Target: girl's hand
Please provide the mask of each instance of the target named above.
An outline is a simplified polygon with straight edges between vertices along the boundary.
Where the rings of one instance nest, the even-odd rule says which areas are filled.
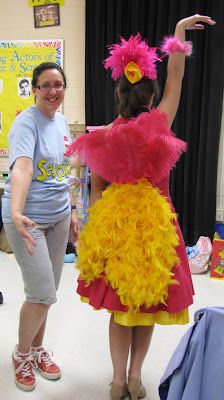
[[[71,224],[73,239],[75,241],[77,241],[79,232],[79,224],[77,215],[75,211],[76,210],[72,210],[71,215]]]
[[[205,28],[204,23],[205,24],[212,25],[216,24],[216,22],[215,21],[210,18],[212,17],[196,14],[195,15],[185,18],[179,21],[177,25],[177,26],[181,27],[180,26],[186,30],[202,30]],[[200,23],[203,22],[204,24],[202,24]]]

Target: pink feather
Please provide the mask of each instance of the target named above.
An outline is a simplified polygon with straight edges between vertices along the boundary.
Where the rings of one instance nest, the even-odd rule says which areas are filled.
[[[168,127],[166,114],[157,109],[153,109],[148,113],[143,113],[137,118],[130,120],[126,120],[122,118],[118,118],[111,129],[100,129],[78,138],[70,147],[69,154],[77,153],[81,162],[88,165],[92,171],[107,181],[115,183],[135,183],[141,178],[146,178],[153,184],[157,184],[163,180],[169,173],[182,153],[186,150],[186,143],[175,137]]]
[[[176,37],[170,36],[164,38],[160,48],[161,51],[167,55],[169,55],[174,52],[180,52],[184,53],[188,56],[190,56],[192,53],[192,42],[188,41],[182,42]]]
[[[121,37],[121,43],[108,46],[110,51],[109,57],[103,62],[106,69],[110,68],[112,71],[112,79],[115,80],[119,79],[120,77],[124,75],[124,69],[127,64],[131,61],[135,62],[139,67],[141,71],[142,75],[147,77],[150,79],[155,80],[157,76],[156,67],[156,61],[160,60],[156,53],[157,48],[150,48],[144,39],[143,41],[139,32],[136,36],[131,35],[128,41]]]

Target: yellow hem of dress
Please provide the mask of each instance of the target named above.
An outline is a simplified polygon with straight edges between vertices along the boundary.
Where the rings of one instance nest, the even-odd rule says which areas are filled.
[[[168,325],[178,324],[181,325],[187,324],[189,321],[189,317],[188,308],[187,308],[177,313],[169,313],[165,311],[159,311],[156,313],[146,313],[136,312],[128,311],[130,312],[107,311],[114,314],[114,321],[120,325],[129,327],[134,326],[150,326],[155,324]],[[81,301],[86,302],[84,303],[89,303],[89,299],[81,296]]]

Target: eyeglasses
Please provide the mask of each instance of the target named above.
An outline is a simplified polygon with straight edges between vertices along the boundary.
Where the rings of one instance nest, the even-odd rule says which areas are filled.
[[[53,88],[57,91],[63,91],[65,88],[65,84],[64,84],[61,82],[57,82],[53,84],[47,83],[40,84],[40,85],[36,87],[41,91],[45,92],[50,91],[51,88]]]

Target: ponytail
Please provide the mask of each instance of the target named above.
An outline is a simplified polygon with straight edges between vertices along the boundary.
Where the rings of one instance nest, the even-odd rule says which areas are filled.
[[[148,106],[153,95],[158,98],[159,92],[157,81],[153,81],[146,77],[144,77],[138,82],[134,84],[130,83],[124,75],[119,81],[118,85],[116,89],[117,99],[118,102],[117,107],[119,115],[125,118],[129,118],[136,117],[143,112],[148,110]]]

